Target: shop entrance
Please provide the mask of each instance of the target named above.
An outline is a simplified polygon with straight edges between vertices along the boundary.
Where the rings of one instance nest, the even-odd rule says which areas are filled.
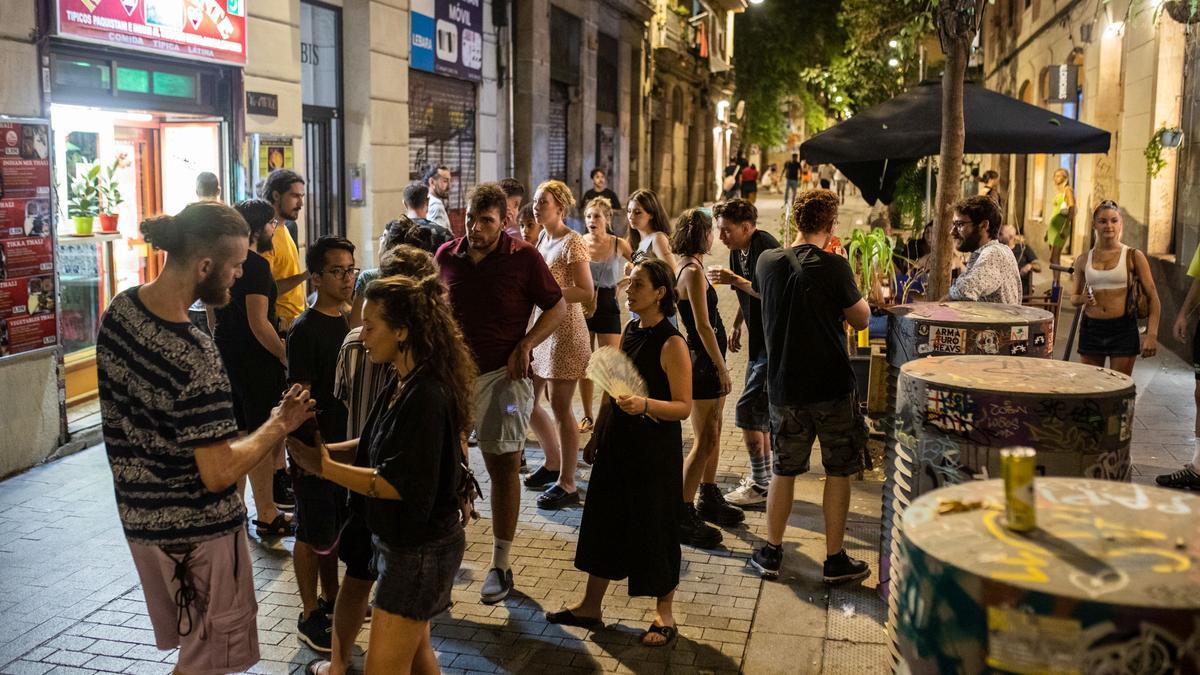
[[[229,135],[231,76],[229,69],[64,46],[51,50],[51,95],[50,118],[53,137],[53,176],[59,198],[57,259],[60,278],[61,342],[64,350],[68,422],[86,412],[86,405],[96,397],[95,341],[101,315],[117,293],[157,277],[165,257],[152,249],[141,236],[140,222],[154,215],[177,212],[195,200],[196,176],[205,170],[216,174],[222,183],[222,201],[230,202]],[[77,235],[69,209],[74,190],[72,181],[98,164],[103,176],[111,168],[122,202],[109,210],[118,215],[113,232],[102,232],[98,220],[91,235]]]

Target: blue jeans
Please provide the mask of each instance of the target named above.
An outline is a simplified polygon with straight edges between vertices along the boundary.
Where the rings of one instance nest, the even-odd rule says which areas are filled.
[[[797,193],[799,182],[798,180],[787,179],[784,194],[784,202],[785,208],[789,208]]]
[[[751,431],[768,432],[770,428],[770,413],[767,388],[768,372],[765,348],[758,357],[748,362],[746,372],[744,389],[736,404],[735,411],[735,423],[738,428]]]

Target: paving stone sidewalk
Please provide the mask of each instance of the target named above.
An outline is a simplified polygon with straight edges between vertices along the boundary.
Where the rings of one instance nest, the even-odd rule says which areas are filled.
[[[541,615],[580,596],[585,578],[572,564],[581,509],[545,513],[535,508],[536,492],[526,491],[513,556],[517,592],[497,607],[480,604],[477,596],[491,553],[487,502],[480,504],[484,518],[468,529],[468,547],[449,613],[434,622],[434,645],[444,672],[831,673],[889,673],[883,605],[876,592],[875,574],[860,586],[828,590],[820,583],[819,562],[825,557],[820,502],[823,479],[818,471],[798,479],[780,581],[765,583],[747,570],[746,559],[765,534],[764,512],[751,509],[743,526],[725,529],[725,546],[716,552],[684,548],[683,578],[675,602],[681,638],[672,649],[656,650],[637,645],[637,635],[652,618],[652,601],[627,597],[625,584],[614,584],[605,604],[606,629],[594,632],[546,624]],[[169,673],[175,654],[156,651],[140,589],[117,518],[109,472],[102,448],[93,448],[0,482],[0,673]],[[1147,481],[1190,458],[1192,369],[1169,353],[1138,365],[1139,396],[1134,444],[1135,480]],[[290,558],[291,539],[262,543],[252,537],[262,659],[252,673],[295,673],[314,656],[293,634],[299,603]],[[880,482],[871,475],[854,485],[846,548],[878,569]],[[730,402],[726,405],[719,479],[730,488],[749,470]],[[721,314],[730,322],[737,306],[732,292],[721,289]],[[744,377],[745,357],[735,354],[729,359],[737,392]],[[766,197],[758,205],[765,215],[779,211],[779,198]],[[854,206],[841,218],[844,224],[865,216],[865,206]],[[541,454],[531,443],[529,463],[536,467]],[[473,467],[481,480],[487,475],[476,455]],[[727,255],[717,242],[716,260]],[[690,430],[685,423],[685,443],[690,445]]]

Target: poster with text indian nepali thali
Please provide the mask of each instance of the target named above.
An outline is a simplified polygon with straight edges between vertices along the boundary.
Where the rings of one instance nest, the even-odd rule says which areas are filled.
[[[52,232],[53,218],[51,203],[49,128],[46,122],[0,121],[0,358],[57,344],[56,293]]]

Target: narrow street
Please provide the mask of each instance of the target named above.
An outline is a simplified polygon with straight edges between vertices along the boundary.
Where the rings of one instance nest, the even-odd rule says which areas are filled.
[[[648,599],[628,599],[623,584],[615,584],[605,604],[607,629],[595,632],[546,624],[541,614],[580,596],[585,577],[571,564],[581,509],[547,513],[535,508],[536,492],[526,490],[513,556],[517,591],[497,607],[480,604],[478,594],[491,548],[486,499],[479,504],[484,517],[468,529],[468,551],[455,588],[453,610],[434,622],[434,646],[445,672],[828,673],[890,673],[884,625],[885,608],[876,591],[881,483],[872,478],[854,484],[847,547],[851,555],[870,561],[873,575],[861,585],[827,590],[819,581],[823,547],[820,499],[823,478],[818,470],[797,480],[796,501],[786,539],[783,571],[778,582],[763,582],[745,566],[749,553],[766,533],[763,511],[750,510],[744,527],[725,529],[724,548],[713,552],[684,548],[683,579],[676,598],[681,637],[674,649],[658,651],[637,645],[637,634],[651,618],[653,605]],[[175,654],[156,651],[137,577],[118,522],[104,449],[98,446],[0,482],[0,674],[124,672],[169,673]],[[1139,363],[1135,375],[1139,392],[1133,446],[1135,481],[1152,483],[1154,474],[1173,469],[1190,458],[1192,373],[1189,366],[1164,349],[1158,357]],[[291,566],[291,538],[269,544],[252,539],[263,660],[252,670],[257,673],[295,673],[316,656],[298,642],[293,631],[300,603]],[[730,402],[726,405],[720,481],[730,488],[749,470]],[[759,201],[763,222],[774,222],[782,201],[773,195]],[[866,216],[862,202],[847,205],[841,220],[845,229]],[[721,289],[721,315],[730,322],[737,306],[733,293]],[[744,356],[730,358],[736,394],[744,377]],[[541,455],[530,443],[529,463],[536,467]],[[476,453],[473,468],[481,479],[487,475]],[[714,261],[728,256],[724,249],[713,251]],[[691,442],[685,423],[685,446]]]

